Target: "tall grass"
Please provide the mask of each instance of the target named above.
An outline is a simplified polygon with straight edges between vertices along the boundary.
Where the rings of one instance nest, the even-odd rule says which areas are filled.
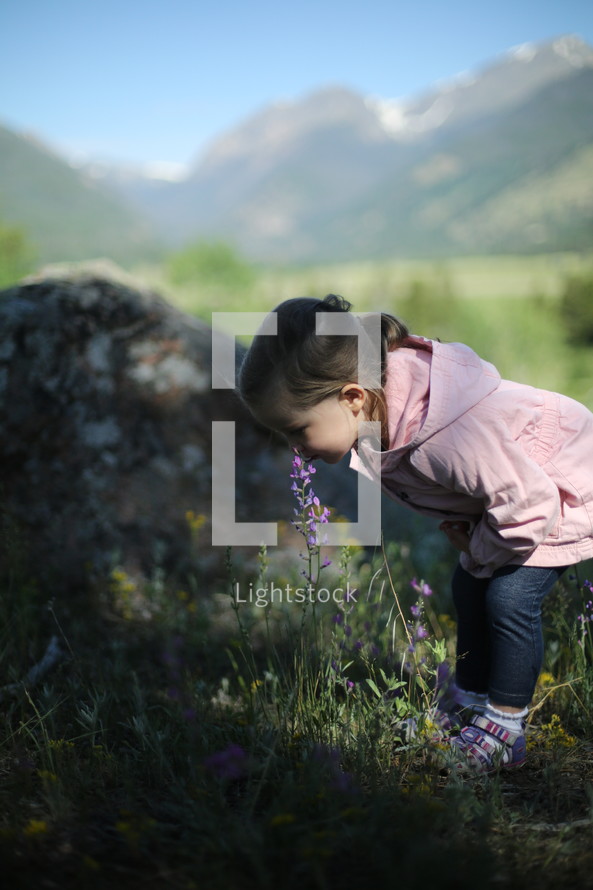
[[[548,608],[545,670],[540,680],[530,737],[530,762],[520,777],[492,776],[464,782],[435,758],[428,712],[437,673],[454,660],[454,622],[439,610],[442,591],[431,591],[429,579],[411,579],[406,553],[394,543],[375,552],[320,547],[310,523],[311,491],[304,483],[297,493],[303,544],[288,567],[261,548],[257,576],[251,576],[238,556],[228,551],[227,575],[205,599],[197,576],[180,590],[159,575],[141,591],[120,571],[98,592],[91,622],[88,603],[45,603],[19,564],[3,579],[1,664],[3,677],[17,686],[2,690],[4,719],[0,737],[0,848],[8,886],[222,888],[405,886],[475,887],[476,874],[484,886],[561,886],[566,874],[584,878],[593,863],[590,847],[574,846],[588,827],[593,773],[586,740],[591,731],[592,650],[583,628],[591,613],[589,588],[582,577],[559,586]],[[38,683],[19,683],[56,631],[65,652],[61,664]],[[288,602],[286,592],[301,588],[315,593],[303,602]],[[351,590],[351,596],[325,601],[321,591]],[[548,862],[550,846],[542,825],[554,834],[554,858]],[[421,728],[413,739],[404,730],[411,719]],[[284,590],[283,602],[272,600],[272,588]],[[320,537],[323,532],[323,511],[316,507]],[[203,530],[194,522],[197,547]]]
[[[455,624],[447,609],[444,565],[432,564],[429,577],[414,576],[407,548],[393,541],[374,552],[320,547],[313,537],[323,531],[323,513],[299,474],[297,488],[302,547],[287,534],[274,551],[261,550],[255,574],[238,553],[228,552],[227,574],[214,583],[192,574],[181,587],[157,570],[143,587],[118,570],[97,590],[93,602],[47,600],[31,580],[15,527],[5,519],[0,529],[9,558],[0,569],[0,850],[3,877],[10,887],[125,888],[350,888],[365,886],[419,888],[532,887],[589,886],[593,863],[591,846],[593,677],[591,566],[566,575],[545,604],[545,664],[537,687],[528,735],[529,762],[520,772],[463,780],[436,756],[429,711],[437,678],[454,667]],[[553,292],[466,296],[448,273],[430,281],[425,271],[404,272],[398,298],[382,303],[392,281],[389,267],[351,269],[266,273],[249,304],[216,307],[266,309],[294,293],[341,291],[361,310],[380,308],[400,311],[419,333],[467,341],[509,376],[585,396],[592,380],[589,354],[565,346]],[[35,672],[54,637],[63,655],[50,672]],[[310,587],[318,595],[302,602],[287,602],[287,592]],[[199,551],[205,527],[198,516],[187,514]],[[322,601],[321,591],[354,591],[349,599]],[[190,307],[209,320],[210,307],[203,301]],[[319,528],[311,528],[311,505]],[[285,593],[273,602],[272,588]],[[409,724],[420,730],[410,739]]]

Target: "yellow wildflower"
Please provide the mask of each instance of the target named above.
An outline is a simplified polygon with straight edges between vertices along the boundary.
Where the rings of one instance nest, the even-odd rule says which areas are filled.
[[[364,810],[360,807],[352,806],[345,809],[340,812],[340,817],[345,819],[350,818],[355,818],[359,817],[364,814]]]
[[[73,742],[62,739],[49,739],[49,747],[56,751],[62,751],[65,749],[71,749],[75,747]]]
[[[31,837],[47,833],[48,827],[46,820],[30,819],[26,826],[24,827],[23,832],[26,836]]]
[[[562,747],[571,747],[577,744],[577,739],[565,730],[561,723],[559,715],[553,714],[549,722],[536,729],[532,735],[528,740],[528,747],[541,746],[547,750]]]
[[[197,514],[191,510],[187,510],[185,516],[186,520],[189,526],[192,533],[196,533],[203,527],[206,522],[206,514]]]
[[[135,590],[136,584],[124,570],[115,568],[111,571],[111,585],[114,592],[119,593],[129,593]]]
[[[438,622],[442,630],[452,632],[456,630],[456,623],[450,615],[446,614],[440,614],[438,617]]]
[[[276,815],[271,819],[270,824],[273,827],[295,823],[296,819],[295,815],[291,813],[281,813]]]
[[[142,816],[137,816],[126,811],[122,811],[121,814],[124,818],[120,819],[115,825],[115,828],[130,845],[135,845],[140,841],[141,837],[155,825],[155,820]]]
[[[553,675],[549,672],[542,672],[539,676],[538,681],[538,685],[543,686],[550,686],[554,685],[556,681]]]
[[[432,796],[433,788],[426,775],[416,774],[410,774],[407,778],[407,784],[402,786],[402,793],[407,794],[417,794],[421,796]]]
[[[88,855],[84,855],[82,861],[84,866],[92,870],[99,870],[100,866],[96,859]]]
[[[574,746],[576,743],[576,738],[570,734],[562,727],[560,718],[557,714],[553,714],[549,723],[542,726],[542,730],[549,733],[550,743],[568,747]]]

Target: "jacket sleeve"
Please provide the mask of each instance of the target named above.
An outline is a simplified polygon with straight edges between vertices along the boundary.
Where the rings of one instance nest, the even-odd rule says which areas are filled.
[[[436,434],[418,448],[413,463],[419,471],[447,490],[466,494],[483,502],[483,513],[470,535],[470,555],[462,554],[462,563],[467,570],[481,577],[488,577],[497,569],[522,556],[527,557],[554,529],[560,514],[560,495],[557,487],[540,466],[527,455],[519,443],[513,439],[505,423],[497,422],[487,410],[481,417],[470,412]]]

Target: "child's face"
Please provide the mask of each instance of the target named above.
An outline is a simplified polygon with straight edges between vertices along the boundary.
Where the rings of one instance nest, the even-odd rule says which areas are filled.
[[[333,464],[339,462],[343,456],[349,452],[358,439],[358,424],[366,419],[363,409],[365,390],[356,384],[346,384],[338,395],[331,396],[309,409],[291,409],[288,403],[272,405],[256,412],[257,419],[263,424],[284,434],[292,447],[296,448],[305,460],[320,459],[327,463]]]

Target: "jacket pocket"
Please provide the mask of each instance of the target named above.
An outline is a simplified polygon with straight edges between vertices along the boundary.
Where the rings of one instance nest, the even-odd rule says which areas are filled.
[[[537,441],[529,456],[541,467],[550,459],[550,456],[558,440],[560,429],[560,422],[559,399],[558,394],[542,390],[544,397],[543,412],[537,436]]]

